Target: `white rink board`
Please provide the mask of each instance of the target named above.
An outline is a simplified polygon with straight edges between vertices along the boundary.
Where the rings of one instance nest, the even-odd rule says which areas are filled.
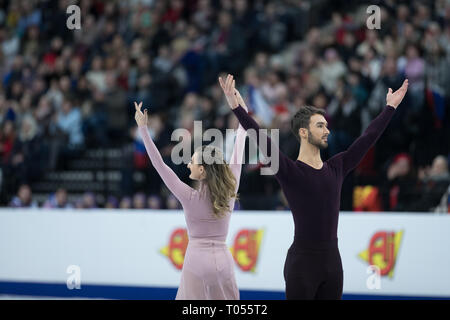
[[[66,283],[68,276],[67,269],[71,264],[81,267],[81,284],[177,288],[180,280],[180,272],[160,250],[167,246],[173,230],[186,228],[182,211],[94,210],[87,211],[73,210],[36,210],[2,209],[0,213],[0,281],[48,283]],[[344,294],[431,296],[450,297],[450,215],[375,213],[340,213],[338,236],[344,272]],[[293,221],[290,212],[235,211],[231,220],[227,244],[233,248],[236,235],[247,230],[259,231],[259,248],[253,251],[253,257],[256,263],[252,272],[242,270],[249,262],[244,249],[240,267],[235,263],[237,284],[240,289],[251,290],[284,291],[283,268],[287,251],[293,239]],[[394,232],[398,236],[401,232],[391,276],[380,276],[379,289],[368,289],[367,284],[369,264],[357,255],[368,248],[371,238],[378,232]],[[380,242],[374,246],[380,250]]]

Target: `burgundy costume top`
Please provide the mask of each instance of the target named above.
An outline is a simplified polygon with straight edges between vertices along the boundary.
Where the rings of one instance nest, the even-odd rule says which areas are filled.
[[[278,149],[277,145],[267,137],[267,146],[271,146],[270,150],[272,157],[279,153],[279,169],[275,176],[282,188],[292,212],[295,226],[295,232],[294,243],[303,241],[308,243],[325,242],[337,240],[338,219],[340,206],[341,186],[346,175],[357,166],[367,152],[374,144],[384,131],[395,112],[395,108],[387,105],[382,112],[373,120],[361,136],[345,151],[337,154],[328,160],[324,161],[321,169],[316,169],[299,160],[291,160]],[[256,130],[260,127],[241,106],[232,110],[246,130],[251,128]]]

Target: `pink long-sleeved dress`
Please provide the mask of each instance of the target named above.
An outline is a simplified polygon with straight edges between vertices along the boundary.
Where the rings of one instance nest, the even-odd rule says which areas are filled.
[[[224,217],[218,218],[214,215],[208,187],[201,181],[199,190],[197,190],[182,182],[177,176],[164,162],[149,134],[146,126],[139,126],[139,130],[148,154],[153,165],[170,191],[175,195],[182,205],[188,230],[189,241],[186,251],[181,276],[181,282],[176,296],[177,300],[187,299],[192,300],[218,300],[239,299],[239,291],[236,284],[233,258],[225,242],[227,235],[231,213],[227,213]],[[229,166],[236,179],[236,193],[239,186],[243,153],[245,144],[246,132],[240,124],[236,136],[235,143]],[[230,208],[233,209],[235,200],[233,197],[230,201]]]

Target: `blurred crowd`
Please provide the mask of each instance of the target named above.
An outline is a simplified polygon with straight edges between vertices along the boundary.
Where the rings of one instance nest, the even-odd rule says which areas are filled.
[[[179,204],[167,191],[149,161],[134,122],[133,101],[142,101],[150,113],[149,130],[164,159],[184,182],[190,183],[186,166],[173,164],[170,155],[175,144],[170,137],[174,129],[184,128],[194,136],[194,120],[201,120],[203,130],[237,128],[237,122],[227,106],[217,80],[218,76],[230,72],[237,78],[237,87],[245,99],[251,113],[262,127],[279,129],[281,150],[294,160],[298,155],[298,143],[290,131],[290,117],[304,104],[325,109],[330,130],[329,147],[321,153],[324,160],[348,148],[385,106],[387,88],[397,89],[406,77],[410,80],[408,93],[385,132],[354,172],[345,180],[342,191],[341,210],[394,211],[448,211],[450,138],[450,1],[373,1],[381,10],[380,29],[368,29],[366,7],[352,1],[260,0],[152,0],[106,1],[92,0],[70,1],[0,0],[0,125],[0,141],[2,204],[18,207],[29,206],[91,208],[179,208]],[[78,200],[69,203],[66,189],[60,188],[41,205],[32,200],[32,186],[45,172],[66,169],[67,160],[82,156],[85,149],[103,147],[124,147],[121,190],[120,194],[108,195],[100,205],[95,194],[87,192]],[[275,210],[288,208],[275,178],[259,175],[260,164],[245,164],[242,171],[239,206],[244,209]],[[81,30],[68,30],[66,8],[74,2],[81,7]],[[145,184],[137,185],[132,179],[135,171],[145,172]],[[369,194],[355,193],[357,186],[373,186]],[[232,136],[225,140],[225,151],[229,158]],[[10,199],[6,196],[12,189],[16,196]]]
[[[147,196],[144,192],[138,192],[131,197],[127,196],[120,198],[113,196],[109,196],[101,206],[95,193],[90,192],[86,192],[80,197],[70,200],[66,189],[62,188],[58,188],[55,193],[50,194],[47,200],[40,204],[35,200],[33,200],[33,195],[30,186],[26,184],[22,184],[19,188],[17,195],[12,198],[9,206],[15,208],[22,208],[26,207],[30,208],[63,209],[96,209],[100,208],[117,209],[165,209],[178,210],[182,208],[178,200],[171,193],[165,197],[155,194]]]

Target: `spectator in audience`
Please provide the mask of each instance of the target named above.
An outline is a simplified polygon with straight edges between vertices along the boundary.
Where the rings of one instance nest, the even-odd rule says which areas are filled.
[[[48,209],[55,208],[59,208],[57,209],[66,208],[73,208],[72,204],[68,202],[66,189],[62,188],[59,188],[54,194],[50,195],[49,199],[44,202],[43,207],[46,208],[50,208]]]
[[[26,184],[22,184],[19,188],[19,189],[16,196],[12,199],[9,205],[10,207],[17,208],[36,208],[38,207],[38,203],[34,200],[32,198],[32,192],[30,186]]]
[[[107,200],[105,204],[105,208],[110,209],[114,209],[118,208],[119,204],[119,203],[117,198],[113,196],[108,196]]]
[[[153,194],[149,196],[147,200],[147,207],[150,209],[162,209],[162,202],[161,198],[157,195],[155,194]]]
[[[174,195],[170,194],[169,194],[166,199],[166,208],[170,210],[177,210],[182,209],[181,205]]]
[[[360,124],[360,110],[357,102],[353,96],[348,85],[342,79],[337,82],[337,86],[335,96],[328,106],[327,111],[327,117],[330,118],[330,134],[328,138],[329,144],[329,148],[328,152],[330,157],[340,152],[345,151],[360,134],[361,127]]]
[[[147,204],[145,193],[139,192],[133,196],[133,204],[132,204],[134,209],[145,209]]]
[[[405,153],[400,153],[395,156],[389,165],[379,188],[382,199],[382,205],[385,211],[404,211],[407,207],[415,198],[417,196],[414,191],[416,187],[417,180],[413,170],[411,156]]]
[[[328,94],[333,93],[336,89],[338,79],[342,77],[347,72],[347,68],[339,56],[336,50],[332,48],[330,48],[325,51],[325,59],[320,68],[320,80],[322,85],[325,89]]]
[[[81,205],[83,209],[93,209],[98,208],[96,198],[94,193],[92,192],[85,192],[82,197],[82,203]]]
[[[14,122],[10,120],[8,120],[3,122],[3,124],[1,128],[0,137],[0,159],[2,167],[4,165],[3,164],[7,163],[11,153],[14,143],[16,134],[15,133]]]
[[[126,196],[121,199],[119,206],[120,209],[131,209],[132,207],[132,201],[130,197]]]
[[[410,84],[409,93],[411,97],[411,107],[414,112],[418,112],[422,107],[424,102],[425,78],[425,62],[421,55],[417,46],[413,44],[409,44],[406,48],[406,58],[404,62],[404,71],[405,77],[409,79]]]
[[[91,146],[99,146],[97,145],[107,146],[110,142],[107,133],[107,129],[106,125],[107,121],[106,111],[105,96],[100,90],[97,89],[92,91],[92,99],[87,101],[84,105],[84,114],[82,120],[82,133],[86,135],[86,142]]]
[[[75,209],[83,209],[83,200],[81,196],[80,198],[76,199],[74,205],[75,205]]]
[[[17,184],[28,184],[33,182],[40,178],[46,167],[46,163],[47,155],[45,141],[43,141],[41,135],[38,131],[39,129],[35,119],[30,114],[26,114],[22,119],[18,136],[15,140],[5,167],[5,179],[14,181],[11,185],[14,189]]]
[[[50,128],[53,137],[51,161],[53,168],[59,163],[65,164],[68,159],[79,156],[84,144],[84,136],[82,132],[82,122],[81,113],[78,107],[73,106],[73,100],[66,98],[62,104],[61,110],[59,113],[55,114]]]
[[[441,199],[438,205],[435,207],[434,212],[439,213],[450,213],[450,184],[449,186],[447,189],[447,190],[441,198]]]
[[[414,199],[404,207],[406,211],[420,211],[424,212],[431,211],[437,206],[450,185],[450,176],[446,157],[442,155],[437,155],[433,161],[431,167],[421,168],[419,171],[419,184],[416,190]]]

